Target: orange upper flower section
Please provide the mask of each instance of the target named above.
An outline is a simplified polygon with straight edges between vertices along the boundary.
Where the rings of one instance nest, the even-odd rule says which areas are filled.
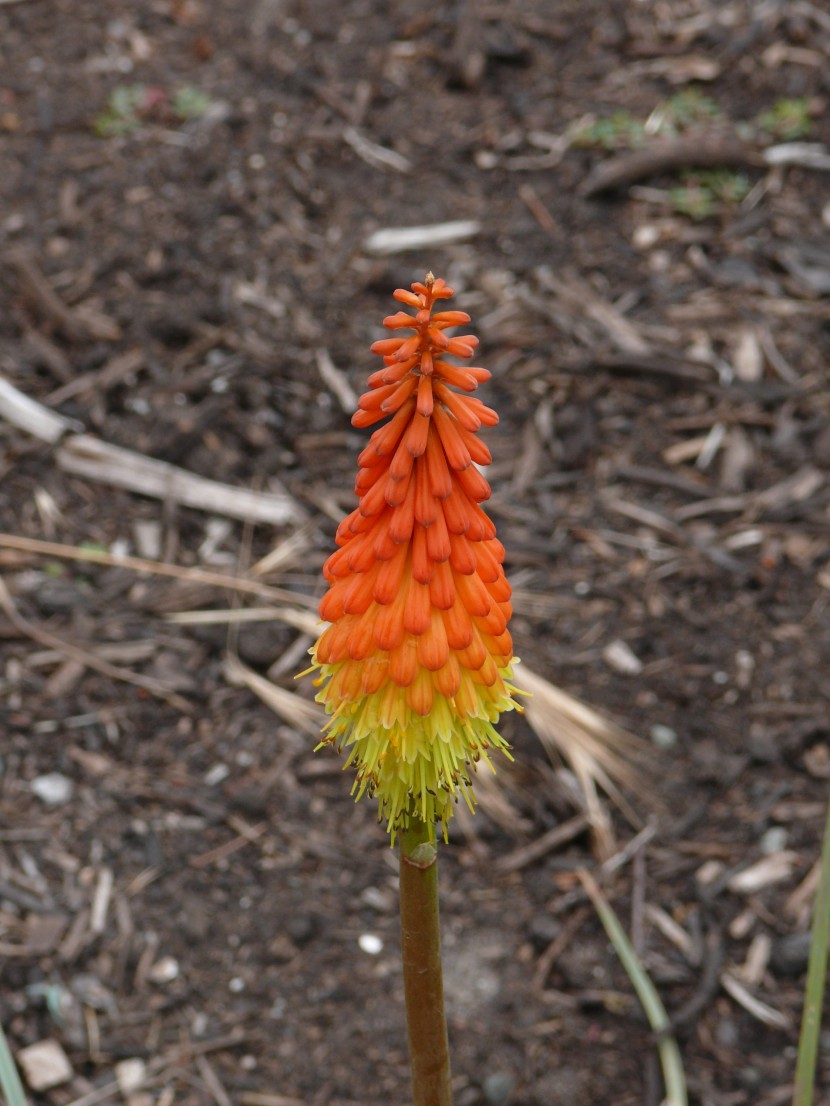
[[[490,497],[490,486],[473,463],[488,464],[491,454],[474,432],[499,421],[496,413],[468,393],[490,377],[488,370],[452,365],[445,357],[470,358],[479,342],[472,334],[448,338],[444,331],[471,321],[462,311],[433,311],[434,304],[454,294],[442,279],[428,281],[395,291],[395,298],[416,310],[414,316],[402,311],[383,320],[391,331],[412,330],[415,334],[379,340],[371,348],[384,358],[384,367],[369,377],[370,390],[361,397],[352,424],[366,428],[392,415],[361,453],[355,489],[360,504],[339,526],[336,541],[341,548],[328,559],[323,571],[332,586],[320,605],[320,617],[333,624],[319,642],[316,658],[319,663],[362,662],[346,675],[344,690],[350,698],[358,691],[373,693],[388,679],[409,690],[406,701],[419,714],[429,713],[435,688],[450,699],[458,694],[464,669],[489,686],[512,658],[512,641],[508,629],[510,589],[501,570],[504,553],[493,524],[478,504]],[[419,670],[434,674],[430,680],[417,680]]]

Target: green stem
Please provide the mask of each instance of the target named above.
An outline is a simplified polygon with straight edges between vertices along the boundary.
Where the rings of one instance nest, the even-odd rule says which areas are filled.
[[[400,834],[400,889],[402,958],[414,1106],[452,1106],[450,1065],[444,1001],[440,941],[438,898],[437,852],[430,826],[413,816],[407,829]]]
[[[814,906],[806,989],[798,1052],[793,1100],[793,1106],[811,1106],[821,1025],[821,1020],[830,934],[830,803],[828,809],[820,864],[819,879]]]

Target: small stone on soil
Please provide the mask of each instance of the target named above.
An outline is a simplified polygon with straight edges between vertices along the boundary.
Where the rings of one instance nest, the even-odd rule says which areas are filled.
[[[27,1083],[32,1090],[38,1092],[47,1090],[67,1082],[73,1077],[73,1071],[67,1056],[58,1042],[51,1039],[45,1039],[20,1050],[17,1054],[17,1060]]]
[[[32,779],[30,786],[32,791],[42,802],[49,806],[57,806],[68,802],[73,793],[74,785],[72,780],[58,773],[49,773]]]
[[[810,934],[807,932],[790,934],[781,937],[773,942],[770,958],[770,967],[777,976],[795,977],[801,975],[807,968],[810,946]]]

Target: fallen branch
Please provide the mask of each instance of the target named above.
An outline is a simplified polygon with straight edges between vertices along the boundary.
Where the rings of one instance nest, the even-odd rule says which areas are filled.
[[[0,376],[0,414],[7,422],[50,444],[62,443],[56,455],[58,465],[67,472],[154,498],[176,502],[196,509],[245,521],[276,525],[297,524],[305,520],[306,514],[298,503],[287,493],[259,492],[210,480],[168,463],[119,447],[85,434],[70,432],[78,429],[78,424],[57,414],[21,392]]]
[[[17,389],[6,380],[0,376],[0,417],[10,424],[32,435],[42,441],[54,443],[73,430],[81,430],[79,424],[56,413],[33,400]]]
[[[57,454],[58,465],[65,471],[151,497],[179,503],[197,509],[246,521],[277,525],[294,524],[305,520],[305,513],[288,494],[262,493],[209,480],[172,465],[105,442],[88,435],[73,435],[65,439]]]
[[[588,198],[623,188],[653,176],[689,168],[764,168],[767,164],[762,151],[747,145],[734,138],[713,138],[709,135],[693,138],[684,138],[657,144],[645,149],[622,153],[598,165],[583,182],[579,190],[580,194]]]

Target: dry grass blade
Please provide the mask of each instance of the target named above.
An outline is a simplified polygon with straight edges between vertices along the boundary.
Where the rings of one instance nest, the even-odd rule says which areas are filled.
[[[261,577],[284,570],[290,565],[296,563],[307,551],[310,545],[308,525],[293,532],[286,538],[279,542],[272,551],[250,568],[251,574],[256,577]]]
[[[633,825],[640,826],[640,820],[624,798],[622,787],[636,793],[642,791],[641,779],[632,762],[645,746],[634,736],[522,665],[516,671],[514,680],[519,689],[528,693],[525,708],[526,718],[552,760],[566,762],[578,782],[583,807],[600,858],[606,859],[614,854],[616,847],[607,811],[599,793],[600,789],[610,797]],[[316,736],[325,722],[323,712],[313,704],[267,680],[246,667],[235,657],[227,657],[225,669],[229,681],[246,685],[268,706],[288,723]],[[514,828],[519,814],[510,819],[504,808],[504,795],[497,786],[487,786],[490,782],[485,772],[478,777],[481,805],[505,828],[509,821]],[[290,608],[272,608],[273,617],[306,632],[316,633],[320,625],[312,625],[313,616],[306,612],[292,612]],[[176,621],[194,622],[214,619],[217,612],[185,612],[174,617]]]
[[[598,794],[598,787],[609,795],[633,824],[638,824],[639,820],[621,793],[621,787],[636,792],[642,789],[632,761],[645,748],[637,738],[522,665],[516,671],[514,681],[520,690],[527,692],[529,696],[525,703],[526,718],[552,759],[556,761],[564,760],[574,773],[584,797],[585,808],[600,856],[607,857],[614,852],[614,843],[609,818]]]
[[[318,603],[314,598],[238,576],[234,576],[197,566],[187,567],[134,556],[113,554],[102,550],[84,548],[5,533],[0,533],[0,547],[45,556],[126,569],[132,571],[177,579],[191,583],[215,587],[268,599],[315,607]]]
[[[792,1031],[792,1024],[788,1017],[754,996],[734,975],[724,971],[720,977],[720,982],[729,995],[753,1017],[765,1025],[785,1031]]]
[[[476,808],[484,813],[491,822],[498,826],[509,836],[514,838],[529,832],[531,826],[515,804],[509,788],[504,786],[504,777],[492,766],[487,767],[481,763],[476,768],[473,778]],[[469,839],[477,834],[475,816],[460,802],[456,809],[456,816],[463,831]]]
[[[192,709],[191,704],[160,680],[140,675],[122,667],[114,665],[89,650],[65,641],[44,628],[30,622],[20,615],[4,582],[0,578],[0,609],[20,634],[84,667],[89,668],[109,678],[133,685],[168,703],[184,713],[189,713]]]
[[[225,660],[225,675],[232,684],[246,686],[252,691],[272,710],[288,723],[313,736],[318,736],[325,722],[325,716],[321,708],[303,698],[295,692],[288,691],[260,676],[232,655],[228,655]]]

